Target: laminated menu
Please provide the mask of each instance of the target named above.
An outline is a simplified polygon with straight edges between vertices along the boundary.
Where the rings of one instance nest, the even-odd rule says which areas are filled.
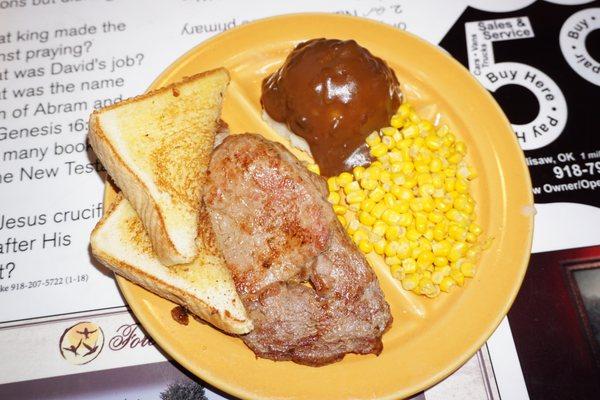
[[[510,313],[487,343],[460,369],[441,383],[415,396],[419,399],[474,398],[544,399],[569,397],[566,393],[577,393],[582,398],[598,391],[600,319],[598,315],[600,224],[600,140],[596,134],[600,96],[600,1],[440,1],[371,0],[283,2],[203,1],[184,0],[147,2],[118,0],[0,0],[0,251],[0,357],[6,361],[0,364],[0,398],[165,398],[184,391],[194,398],[223,398],[228,396],[186,373],[162,352],[131,314],[111,275],[96,263],[89,251],[89,233],[102,214],[106,173],[87,142],[88,116],[94,110],[143,92],[161,72],[185,52],[214,35],[266,16],[313,11],[344,14],[373,19],[415,34],[451,53],[492,94],[510,120],[530,171],[537,214],[532,258],[522,289]],[[565,391],[549,391],[546,382],[554,382]]]

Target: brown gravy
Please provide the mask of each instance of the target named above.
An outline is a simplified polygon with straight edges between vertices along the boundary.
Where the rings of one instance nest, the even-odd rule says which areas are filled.
[[[174,320],[180,324],[184,325],[188,325],[189,324],[189,320],[188,311],[182,306],[175,306],[171,311],[171,315]]]
[[[343,41],[335,39],[315,39],[299,44],[288,56],[282,67],[263,81],[261,101],[264,110],[275,120],[286,124],[289,129],[307,141],[323,176],[332,176],[344,171],[349,171],[355,166],[370,163],[370,158],[364,140],[372,131],[388,125],[390,117],[397,111],[401,101],[401,95],[397,78],[385,62],[351,40]]]

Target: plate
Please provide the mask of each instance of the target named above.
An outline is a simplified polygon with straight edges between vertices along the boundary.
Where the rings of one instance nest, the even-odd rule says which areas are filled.
[[[157,78],[151,88],[156,88],[204,70],[224,66],[230,71],[232,80],[225,98],[223,116],[233,132],[258,132],[272,140],[280,140],[262,120],[259,100],[261,79],[278,67],[296,43],[318,37],[353,39],[376,55],[386,60],[396,72],[406,96],[422,113],[437,113],[468,146],[469,160],[479,174],[473,189],[480,221],[485,231],[494,238],[491,247],[484,253],[476,276],[461,288],[433,300],[407,293],[379,263],[374,267],[394,318],[393,326],[383,337],[384,349],[381,355],[349,355],[341,362],[317,368],[256,358],[241,340],[224,334],[209,326],[193,321],[187,326],[178,325],[170,316],[173,304],[119,277],[118,282],[129,305],[146,330],[167,353],[187,369],[210,384],[237,397],[253,399],[395,399],[408,396],[432,385],[449,375],[473,355],[493,332],[512,304],[523,278],[529,258],[533,227],[531,183],[524,159],[508,121],[494,100],[459,63],[442,50],[410,34],[371,20],[328,14],[299,14],[275,17],[244,25],[208,40],[181,57]],[[113,193],[110,189],[107,193],[109,202]]]

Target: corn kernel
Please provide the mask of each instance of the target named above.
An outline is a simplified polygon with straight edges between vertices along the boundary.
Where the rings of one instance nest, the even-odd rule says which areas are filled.
[[[349,184],[353,181],[353,175],[347,172],[342,172],[341,174],[337,176],[336,181],[338,186],[340,187],[344,187]]]
[[[465,243],[459,242],[455,242],[452,246],[448,254],[448,259],[453,262],[457,261],[463,256],[466,251]]]
[[[367,198],[365,198],[360,204],[360,210],[364,211],[369,212],[372,210],[376,203],[371,199]]]
[[[444,278],[444,274],[440,271],[434,271],[431,276],[431,279],[434,284],[438,285],[441,283]]]
[[[415,228],[418,232],[423,233],[427,230],[427,219],[426,215],[422,213],[418,213],[415,218]]]
[[[439,158],[436,157],[432,159],[429,164],[429,170],[432,172],[436,173],[441,171],[443,167],[442,162]]]
[[[444,257],[448,255],[451,249],[451,244],[447,241],[438,241],[440,242],[436,242],[432,243],[432,250],[434,255]]]
[[[363,189],[368,190],[372,190],[376,188],[378,184],[376,179],[368,178],[365,177],[360,180],[360,185]]]
[[[391,225],[393,226],[388,226],[385,231],[385,236],[387,240],[395,240],[399,238],[400,237],[401,227],[397,225]]]
[[[343,188],[345,194],[347,195],[350,193],[357,192],[361,190],[360,184],[359,183],[355,181],[352,181],[344,185],[341,185]]]
[[[394,140],[392,136],[393,134],[391,135],[386,135],[382,137],[382,144],[384,144],[387,148],[388,151],[393,148],[395,144]],[[387,156],[387,151],[385,155],[384,153],[384,156]],[[392,131],[395,132],[395,131],[396,130]]]
[[[407,188],[400,186],[393,186],[391,190],[391,192],[397,199],[406,201],[410,200],[413,196],[413,194],[411,190]]]
[[[402,265],[405,273],[410,274],[408,273],[413,273],[416,271],[417,265],[416,260],[413,258],[406,258],[402,260]]]
[[[461,242],[466,240],[466,233],[467,233],[465,229],[460,227],[460,226],[455,225],[451,225],[448,229],[448,233],[451,238],[457,241]]]
[[[449,129],[447,125],[442,125],[437,129],[436,134],[440,137],[444,137],[449,131]]]
[[[355,191],[348,193],[345,199],[348,204],[359,204],[359,209],[360,207],[360,203],[367,199],[366,198],[365,192],[361,190],[357,191]]]
[[[409,188],[409,189],[415,187],[417,184],[416,178],[413,176],[408,176],[405,180],[404,187]]]
[[[418,257],[417,261],[417,265],[422,268],[432,265],[434,258],[433,254],[431,251],[423,249],[425,250],[421,251]]]
[[[314,163],[310,163],[307,165],[307,169],[312,172],[318,175],[320,175],[320,169],[318,165]]]
[[[432,170],[432,184],[436,189],[440,189],[444,188],[444,179],[441,174],[438,173]]]
[[[339,190],[339,186],[337,182],[337,178],[335,177],[331,177],[327,179],[327,183],[329,192],[334,192],[338,190]]]
[[[475,223],[471,223],[469,227],[469,232],[470,232],[478,236],[481,234],[482,230],[480,226]]]
[[[365,141],[369,147],[372,147],[380,143],[381,141],[381,139],[378,132],[376,131],[374,131],[366,137]]]
[[[456,180],[455,189],[458,193],[466,193],[468,190],[468,183],[465,179],[461,178],[459,178]]]
[[[419,279],[417,275],[413,273],[406,273],[406,270],[405,271],[406,274],[405,277],[401,282],[404,289],[410,291],[414,290],[418,285],[419,283]]]
[[[423,278],[419,281],[419,285],[418,289],[420,294],[430,295],[434,293],[435,292],[435,288],[433,283],[431,279],[429,278]]]
[[[455,164],[461,163],[459,162],[462,161],[463,157],[460,153],[456,152],[454,153],[453,153],[447,158],[450,163]]]
[[[475,272],[475,267],[473,263],[469,262],[463,262],[460,267],[460,270],[465,277],[471,278],[474,276]]]
[[[477,236],[474,234],[470,232],[469,231],[466,235],[466,241],[469,243],[475,243],[477,240]]]
[[[389,208],[392,208],[396,204],[396,200],[395,196],[391,193],[386,193],[383,198],[383,201],[385,205]]]
[[[359,222],[367,226],[371,226],[375,223],[376,219],[377,218],[373,217],[370,213],[363,211],[359,213]]]
[[[391,118],[390,123],[392,127],[396,128],[400,128],[403,126],[404,122],[404,121],[401,115],[397,114],[394,114]]]
[[[373,201],[378,202],[382,200],[385,194],[385,191],[379,186],[375,188],[369,193],[369,199],[370,197]]]
[[[448,260],[446,257],[440,256],[436,256],[434,259],[434,265],[437,267],[444,267],[448,265]]]
[[[413,162],[406,160],[408,161],[404,161],[402,165],[402,172],[406,175],[411,174],[414,170],[415,168]]]
[[[348,210],[348,208],[346,206],[342,205],[333,205],[334,212],[338,215],[344,215]]]
[[[433,233],[433,229],[428,229],[423,233],[423,237],[429,240],[429,241],[433,240],[434,236]]]
[[[341,197],[338,192],[330,192],[327,198],[327,199],[331,204],[335,205],[340,203]]]
[[[373,248],[375,252],[379,255],[383,255],[385,251],[385,249],[386,241],[383,239],[381,239],[373,243]]]
[[[353,168],[353,174],[354,178],[356,181],[360,181],[365,171],[365,167],[361,166],[357,166]]]
[[[411,251],[410,246],[410,244],[408,240],[402,237],[397,240],[398,245],[397,248],[397,253],[396,255],[402,259],[403,259],[409,256]]]
[[[393,210],[397,212],[402,214],[406,213],[410,210],[409,203],[408,201],[397,201],[393,207]]]
[[[388,227],[386,223],[382,221],[378,220],[373,224],[373,226],[372,231],[379,236],[382,237],[384,236],[387,228]]]
[[[387,207],[382,203],[377,203],[373,208],[371,211],[371,213],[375,218],[380,219],[385,211],[387,210]]]
[[[457,270],[453,270],[450,274],[450,276],[453,280],[454,282],[460,286],[463,286],[464,284],[464,276],[461,272]]]
[[[368,239],[364,239],[360,241],[358,246],[361,251],[366,254],[371,252],[372,250],[373,252],[373,247],[371,243]]]
[[[354,219],[353,219],[348,223],[347,230],[348,234],[352,235],[360,228],[360,224],[358,220]]]
[[[442,146],[443,142],[440,138],[434,135],[430,135],[426,137],[425,143],[428,148],[432,150],[436,150],[440,148]]]
[[[393,127],[385,127],[380,130],[381,134],[385,136],[392,136],[396,133],[398,132],[396,128],[392,126]]]
[[[445,292],[449,292],[451,288],[455,285],[455,281],[450,277],[447,277],[447,276],[443,278],[439,285],[440,289],[441,290]]]
[[[403,128],[402,131],[401,131],[404,138],[411,138],[417,136],[419,132],[418,133],[418,128],[414,125],[408,125]]]
[[[347,225],[348,224],[346,218],[342,215],[337,215],[337,217],[340,222],[345,229]]]
[[[383,221],[387,223],[389,225],[395,225],[399,223],[400,219],[400,214],[393,210],[389,209],[385,210],[387,211],[384,211],[381,217]]]
[[[392,256],[394,257],[386,257],[385,260],[386,264],[391,265],[389,266],[396,265],[401,265],[402,260],[396,256]]]
[[[399,247],[398,242],[394,241],[388,241],[385,246],[384,252],[386,256],[391,257],[397,255],[398,245]]]
[[[434,210],[435,206],[434,200],[430,197],[425,197],[424,199],[423,197],[422,204],[423,210],[426,212],[430,212]]]
[[[391,274],[395,279],[402,280],[405,276],[405,274],[403,270],[401,265],[397,263],[395,264],[390,264],[388,263],[388,259],[386,259],[386,263],[390,266],[390,270]]]
[[[417,241],[421,235],[419,232],[414,229],[409,228],[408,230],[407,228],[406,235],[407,239],[411,241]]]
[[[353,241],[358,244],[363,240],[368,240],[368,233],[363,230],[357,230],[352,237]]]
[[[370,151],[370,155],[376,158],[380,157],[387,153],[388,149],[388,147],[383,143],[378,143],[371,147]]]
[[[390,183],[391,181],[391,173],[387,171],[381,171],[381,173],[379,175],[379,181],[382,183]]]

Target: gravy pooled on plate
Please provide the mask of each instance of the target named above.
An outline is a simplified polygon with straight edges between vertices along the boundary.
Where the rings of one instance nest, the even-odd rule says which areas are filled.
[[[263,81],[261,101],[263,108],[273,120],[286,124],[291,131],[307,141],[313,156],[323,175],[332,176],[370,162],[369,152],[364,139],[373,131],[388,125],[390,117],[397,111],[401,101],[401,95],[396,75],[383,60],[375,56],[352,40],[314,39],[299,44],[288,56],[282,67]]]

